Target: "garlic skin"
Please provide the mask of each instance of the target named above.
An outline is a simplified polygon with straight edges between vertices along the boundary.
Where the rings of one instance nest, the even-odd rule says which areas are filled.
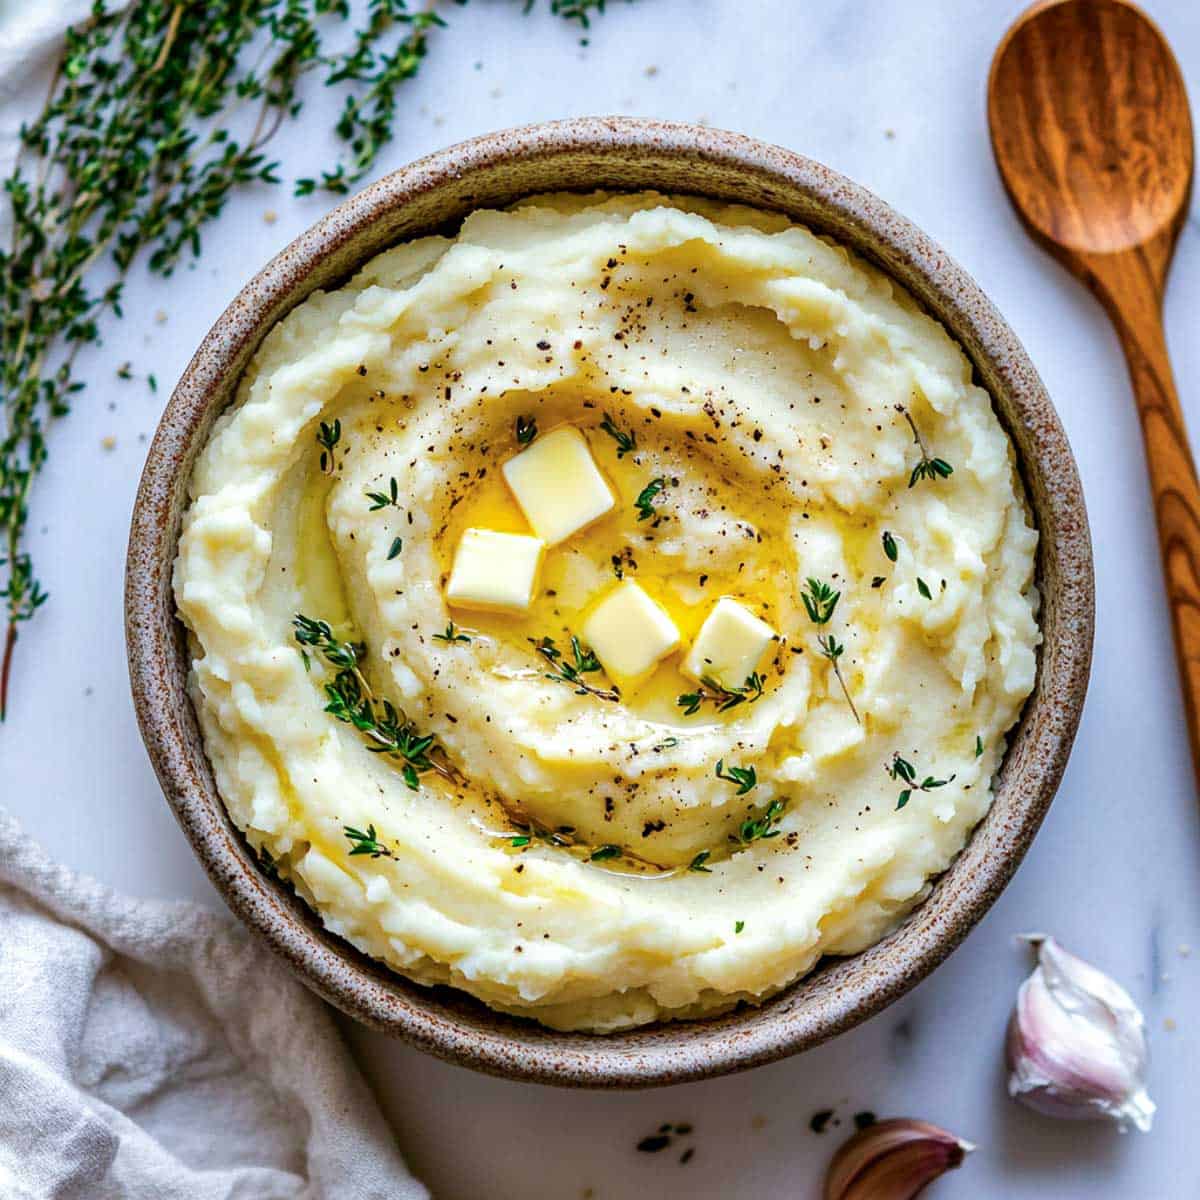
[[[870,1125],[854,1135],[837,1150],[829,1166],[824,1187],[824,1200],[912,1200],[933,1180],[948,1170],[959,1167],[974,1146],[927,1122],[907,1119],[892,1119]]]
[[[1037,949],[1038,965],[1021,986],[1007,1031],[1006,1054],[1009,1068],[1008,1095],[1043,1114],[1064,1119],[1110,1119],[1124,1131],[1130,1125],[1148,1133],[1156,1107],[1145,1090],[1148,1049],[1143,1015],[1127,992],[1104,973],[1063,949],[1053,938],[1042,935],[1025,936]]]

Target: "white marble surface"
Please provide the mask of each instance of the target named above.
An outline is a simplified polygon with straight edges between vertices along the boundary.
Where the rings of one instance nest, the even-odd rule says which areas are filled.
[[[711,122],[801,150],[866,184],[930,232],[983,284],[1020,335],[1045,378],[1071,437],[1088,496],[1096,554],[1098,625],[1091,694],[1067,777],[1041,834],[1013,884],[961,949],[917,990],[868,1024],[805,1056],[724,1080],[631,1095],[566,1092],[478,1077],[351,1026],[346,1030],[414,1165],[440,1197],[615,1197],[815,1196],[825,1162],[856,1109],[941,1121],[980,1145],[963,1172],[935,1187],[937,1196],[1162,1199],[1200,1192],[1200,1169],[1191,1155],[1200,1051],[1200,823],[1180,710],[1137,425],[1116,343],[1090,296],[1023,237],[1002,194],[985,137],[984,84],[990,55],[1021,0],[646,0],[612,7],[581,48],[578,35],[543,13],[523,19],[502,0],[474,0],[434,42],[423,76],[401,94],[400,134],[381,161],[381,172],[451,141],[502,126],[567,115],[617,112]],[[121,584],[128,515],[142,458],[165,394],[201,336],[251,271],[325,210],[324,200],[292,201],[279,189],[242,196],[207,234],[202,262],[168,284],[137,276],[120,322],[86,366],[93,383],[77,411],[54,432],[52,461],[36,489],[33,543],[53,599],[21,639],[11,720],[0,732],[0,798],[61,858],[133,893],[218,901],[161,799],[138,737],[128,695],[121,624]],[[1012,935],[1033,928],[1049,930],[1123,979],[1147,1011],[1155,1054],[1150,1085],[1161,1111],[1149,1137],[1052,1123],[1017,1108],[1004,1098],[999,1053],[1009,1003],[1027,964]],[[1200,206],[1183,234],[1168,303],[1169,336],[1191,429],[1200,437]],[[1146,0],[1175,46],[1196,100],[1200,98],[1200,13],[1195,0]],[[635,1140],[665,1120],[693,1123],[694,1160],[634,1153]],[[278,146],[293,174],[310,172],[321,140],[287,130]],[[163,381],[159,393],[113,375],[124,360]],[[819,1136],[807,1129],[812,1112],[835,1106],[844,1124]],[[314,95],[308,119],[320,129],[329,98]]]

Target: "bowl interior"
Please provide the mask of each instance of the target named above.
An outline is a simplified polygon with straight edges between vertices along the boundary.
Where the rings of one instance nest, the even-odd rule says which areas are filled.
[[[205,339],[171,398],[149,455],[135,508],[128,559],[126,613],[132,687],[144,739],[168,800],[202,862],[232,908],[321,995],[356,1018],[458,1063],[516,1078],[588,1086],[631,1087],[680,1082],[748,1067],[810,1047],[872,1015],[913,986],[952,950],[1005,886],[1036,832],[1061,777],[1082,708],[1090,662],[1093,616],[1091,549],[1080,483],[1069,446],[1040,380],[1016,338],[973,282],[926,236],[868,192],[818,163],[744,137],[698,127],[606,118],[569,121],[494,134],[433,155],[389,176],[340,206],[281,253],[246,286]],[[263,875],[217,795],[186,689],[187,654],[170,587],[180,521],[194,460],[262,338],[278,320],[315,289],[334,287],[375,254],[403,239],[453,228],[473,209],[505,205],[538,191],[642,188],[696,194],[778,211],[854,248],[904,285],[962,343],[1014,444],[1040,538],[1038,568],[1044,640],[1036,682],[996,780],[994,804],[956,860],[902,927],[854,958],[827,960],[812,974],[760,1007],[700,1021],[669,1023],[609,1036],[559,1033],[497,1013],[457,990],[421,988],[366,958],[324,928],[307,905]]]

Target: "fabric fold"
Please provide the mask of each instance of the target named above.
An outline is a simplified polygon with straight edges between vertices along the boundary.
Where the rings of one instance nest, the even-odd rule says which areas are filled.
[[[354,1066],[327,1010],[233,919],[189,903],[134,900],[54,863],[26,837],[12,816],[0,810],[0,1194],[8,1200],[304,1200],[352,1196],[359,1200],[418,1200],[429,1195],[408,1173],[371,1094]]]

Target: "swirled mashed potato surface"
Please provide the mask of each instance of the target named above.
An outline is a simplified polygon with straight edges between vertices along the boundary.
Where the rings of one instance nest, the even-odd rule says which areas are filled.
[[[174,577],[194,660],[190,685],[219,787],[235,823],[335,932],[417,982],[457,986],[493,1006],[563,1029],[609,1031],[761,1001],[809,971],[822,954],[848,955],[878,940],[924,897],[989,806],[991,777],[1034,678],[1038,642],[1035,542],[1010,444],[960,348],[901,288],[853,254],[778,216],[689,198],[643,195],[539,196],[508,211],[475,212],[454,238],[427,237],[381,254],[338,290],[312,295],[268,336],[196,464]],[[529,611],[492,613],[450,608],[444,590],[463,531],[532,532],[501,471],[531,437],[565,426],[578,430],[617,502],[608,514],[546,551]],[[600,668],[561,678],[588,615],[619,579],[634,580],[676,625],[683,644],[636,687],[616,687]],[[680,673],[688,648],[718,599],[731,596],[775,632],[750,687],[723,695]],[[297,643],[295,615],[325,622],[335,644],[357,646],[359,674],[351,684],[319,643]],[[396,730],[435,739],[414,771],[386,746]],[[826,621],[813,621],[811,579],[838,596]],[[357,683],[358,724],[326,709]],[[393,733],[357,727],[387,716]]]

